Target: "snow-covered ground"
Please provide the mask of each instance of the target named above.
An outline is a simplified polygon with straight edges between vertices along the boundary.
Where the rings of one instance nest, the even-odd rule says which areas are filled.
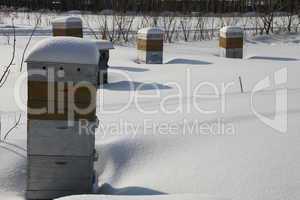
[[[218,41],[166,44],[163,65],[148,65],[135,63],[136,51],[134,47],[118,46],[111,53],[109,76],[109,84],[99,89],[98,94],[99,101],[97,114],[100,122],[96,137],[96,146],[100,159],[94,164],[98,175],[99,195],[69,197],[65,199],[110,199],[114,200],[125,199],[158,199],[167,200],[218,199],[218,197],[235,200],[298,199],[300,195],[300,138],[299,131],[300,109],[299,50],[300,35],[281,35],[270,37],[260,37],[247,41],[244,60],[225,59],[218,57]],[[0,90],[1,131],[2,135],[17,121],[21,112],[21,123],[8,137],[7,143],[0,143],[0,197],[4,199],[23,199],[26,182],[26,116],[15,99],[14,89],[21,75],[18,71],[23,49],[29,37],[17,37],[17,60],[8,81]],[[279,130],[284,128],[284,120],[282,126],[272,128],[264,123],[264,119],[275,117],[275,105],[281,105],[276,116],[284,118],[286,109],[288,119],[287,130]],[[4,65],[9,62],[11,48],[4,44],[6,39],[2,38],[0,48],[1,64]],[[21,84],[22,98],[26,103],[26,84]],[[254,88],[265,84],[270,83],[269,87],[262,87],[263,91],[254,92]],[[34,37],[31,46],[45,37]],[[287,108],[284,107],[285,91],[287,92]],[[137,197],[127,197],[123,195],[144,195]],[[245,92],[241,93],[240,79]],[[283,80],[287,71],[287,83]],[[155,197],[149,195],[161,195]]]

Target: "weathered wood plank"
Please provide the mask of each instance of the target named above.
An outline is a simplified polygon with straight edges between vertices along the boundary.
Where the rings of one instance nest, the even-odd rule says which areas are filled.
[[[35,81],[58,82],[66,82],[71,81],[74,83],[85,82],[89,81],[88,82],[93,84],[96,85],[97,83],[97,73],[99,69],[98,65],[93,65],[73,64],[63,63],[59,65],[56,63],[38,62],[34,62],[36,63],[28,63],[27,68],[28,66],[27,72],[28,70],[28,80],[31,81]],[[48,78],[53,77],[53,80]]]
[[[82,38],[83,36],[83,32],[82,28],[67,28],[63,29],[61,28],[59,29],[54,27],[53,30],[53,36],[67,36],[78,37]]]
[[[76,156],[92,156],[93,154],[95,143],[95,134],[96,122],[89,121],[88,123],[95,124],[89,128],[87,128],[86,124],[82,122],[72,122],[75,124],[72,126],[68,126],[68,122],[64,121],[38,120],[28,120],[28,154],[33,155],[51,155]]]
[[[91,179],[93,175],[93,157],[83,157],[47,156],[33,156],[29,155],[28,160],[28,176],[29,184],[33,182],[46,180],[48,179],[60,181],[79,179]]]
[[[87,104],[87,105],[76,103],[76,105],[74,104],[65,105],[64,102],[58,104],[58,102],[52,101],[29,101],[27,107],[28,105],[28,119],[33,120],[60,120],[71,121],[76,120],[74,121],[87,120],[92,121],[96,120],[96,104]]]
[[[29,179],[28,185],[28,189],[31,190],[42,190],[40,191],[47,190],[63,190],[82,191],[91,191],[92,186],[92,179],[64,179],[55,178],[51,179]]]
[[[92,84],[87,84],[79,85],[77,86],[73,84],[69,84],[64,82],[60,83],[56,82],[34,81],[28,81],[28,99],[29,103],[32,100],[37,101],[35,100],[42,101],[48,101],[75,102],[85,104],[95,104],[96,98],[96,86]]]

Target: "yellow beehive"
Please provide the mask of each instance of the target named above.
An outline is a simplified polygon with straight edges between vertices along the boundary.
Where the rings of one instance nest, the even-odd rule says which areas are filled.
[[[83,33],[82,22],[81,18],[77,17],[69,16],[71,17],[66,17],[58,18],[53,21],[52,22],[53,36],[66,36],[79,37],[83,37]]]
[[[138,61],[143,63],[150,64],[162,64],[163,62],[163,32],[164,31],[159,28],[146,28],[139,30],[137,38],[138,59]]]
[[[220,39],[219,41],[220,53],[222,57],[231,58],[243,58],[243,30],[239,27],[228,26],[223,28],[220,31]]]

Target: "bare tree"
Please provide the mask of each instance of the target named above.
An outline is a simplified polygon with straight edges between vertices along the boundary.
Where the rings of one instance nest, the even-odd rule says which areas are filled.
[[[42,16],[42,13],[40,13],[38,20],[37,20],[35,25],[27,42],[22,54],[21,62],[20,67],[20,71],[21,73],[23,69],[23,65],[25,57],[26,52],[31,42],[32,38],[35,33],[35,32],[38,27],[38,25],[41,23],[39,23]]]
[[[8,65],[6,66],[4,71],[0,78],[0,87],[2,87],[5,83],[11,71],[11,68],[15,59],[16,49],[16,36],[14,23],[14,19],[12,17],[12,21],[13,37],[13,44],[12,49],[13,47],[11,59]]]
[[[182,15],[179,20],[182,32],[184,37],[184,41],[189,41],[191,31],[192,27],[193,17],[189,15]]]
[[[205,40],[205,31],[207,24],[207,20],[206,20],[207,18],[201,15],[203,14],[199,13],[198,13],[196,17],[196,20],[195,27],[193,39],[196,40]]]
[[[169,42],[170,43],[172,42],[174,34],[176,30],[177,22],[177,20],[174,13],[170,12],[165,12],[162,17],[162,21],[163,27],[165,31],[165,40]]]
[[[89,30],[90,32],[91,30],[92,35],[96,38],[94,39],[99,39],[97,33],[92,26],[91,27],[90,20],[91,20],[89,15],[85,15],[84,18],[83,16],[84,22]]]
[[[124,42],[128,42],[129,40],[129,35],[131,31],[132,27],[135,17],[136,16],[132,15],[125,13],[120,13],[116,15],[115,20],[118,29],[117,32],[118,35],[116,40],[121,41],[121,37]]]
[[[270,34],[271,30],[273,33],[273,25],[275,13],[282,10],[282,4],[281,0],[275,0],[271,1],[267,0],[264,0],[262,5],[258,7],[258,10],[261,21],[263,26],[261,30],[261,34],[263,34],[264,31],[266,34]]]
[[[143,14],[141,17],[143,18],[141,20],[137,27],[137,29],[140,29],[152,26],[153,24],[154,19],[153,19],[152,15]],[[156,24],[155,26],[157,26]]]
[[[299,10],[298,11],[299,7],[299,2],[297,1],[291,0],[287,0],[285,1],[284,1],[286,9],[287,9],[287,27],[286,27],[288,31],[289,32],[293,31],[292,30],[293,21],[297,19],[296,15]],[[296,29],[297,31],[297,28]]]

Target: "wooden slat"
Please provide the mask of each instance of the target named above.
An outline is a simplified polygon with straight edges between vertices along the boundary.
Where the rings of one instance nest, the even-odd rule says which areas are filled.
[[[94,103],[96,100],[96,89],[95,85],[91,84],[81,85],[77,86],[72,84],[72,85],[67,84],[69,83],[60,82],[56,82],[34,81],[28,81],[28,97],[29,101],[32,100],[52,101],[64,99],[62,100],[67,101],[83,103]]]
[[[222,48],[232,49],[233,48],[243,48],[243,38],[226,38],[220,37],[219,42],[219,46]]]
[[[83,82],[87,82],[91,84],[96,85],[97,83],[97,74],[99,71],[99,65],[75,64],[64,63],[60,64],[56,63],[38,62],[29,62],[27,65],[28,76],[28,80],[31,81],[41,81],[50,82],[48,76],[53,77],[53,81],[52,79],[51,82],[71,82],[75,84]]]
[[[75,190],[82,191],[87,191],[92,181],[92,179],[68,179],[58,177],[51,179],[52,178],[47,179],[41,178],[36,179],[32,178],[30,178],[28,184],[28,188],[31,190],[72,190],[77,191]]]
[[[163,41],[161,40],[148,40],[138,39],[137,46],[138,50],[151,51],[163,51]]]
[[[78,37],[82,38],[83,37],[83,33],[82,28],[71,28],[61,29],[53,28],[53,36],[67,36]]]
[[[33,112],[34,111],[36,111],[33,109],[38,109],[45,108],[49,112],[51,111],[50,107],[52,107],[54,108],[54,112],[57,113],[61,112],[62,113],[70,111],[74,111],[78,112],[82,110],[79,109],[83,109],[83,110],[89,106],[90,106],[91,111],[89,112],[94,112],[96,108],[96,102],[76,102],[56,101],[50,101],[44,100],[46,101],[38,100],[28,100],[27,106],[29,110],[28,109],[28,113],[31,113],[31,108]],[[77,108],[78,110],[75,109]]]
[[[146,56],[146,63],[149,64],[162,64],[163,62],[163,52],[159,52],[147,51]]]
[[[73,121],[73,120],[77,121],[83,119],[89,120],[90,121],[94,121],[96,118],[96,104],[92,104],[86,103],[88,104],[78,103],[76,102],[69,105],[62,103],[61,104],[62,109],[59,109],[59,105],[58,107],[59,102],[55,101],[38,101],[30,100],[27,105],[28,109],[28,119],[45,120],[69,120]],[[40,112],[39,114],[37,109],[43,109],[46,111],[44,112]],[[88,108],[90,104],[92,109],[84,111],[85,108]],[[84,110],[76,110],[75,104],[78,108],[78,109],[82,108]],[[53,106],[53,111],[49,105],[48,107],[49,103]]]
[[[35,156],[29,155],[28,161],[29,179],[35,180],[44,179],[91,179],[93,174],[93,157],[58,156]],[[53,189],[53,188],[46,188],[44,189]],[[55,190],[60,188],[54,188]]]
[[[82,122],[72,122],[75,124],[73,126],[69,126],[67,121],[59,121],[37,120],[28,120],[27,143],[28,141],[28,155],[45,155],[52,156],[56,155],[69,156],[93,156],[93,154],[95,143],[95,129],[97,125],[96,122],[91,121],[86,124]]]
[[[221,48],[220,51],[221,57],[232,58],[237,58],[242,59],[243,57],[243,49],[241,48],[233,49],[229,49]]]

